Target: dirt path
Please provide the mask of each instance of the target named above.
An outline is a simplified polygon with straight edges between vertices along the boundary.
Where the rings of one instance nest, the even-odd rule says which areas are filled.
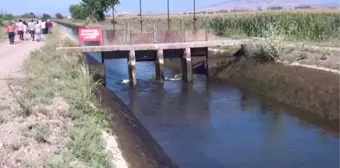
[[[19,150],[22,141],[17,139],[19,139],[18,133],[20,133],[19,123],[20,118],[17,117],[19,112],[21,111],[20,107],[13,96],[7,84],[8,81],[10,83],[14,81],[11,79],[18,79],[22,78],[24,74],[22,71],[23,64],[25,60],[29,57],[31,51],[38,49],[44,45],[44,42],[28,41],[19,42],[16,40],[16,45],[11,45],[6,41],[0,43],[0,136],[0,168],[15,167],[20,167],[20,160],[26,159],[22,157],[26,152]],[[15,89],[15,86],[12,87]]]
[[[28,58],[30,54],[30,52],[43,46],[44,42],[28,41],[18,42],[17,40],[15,45],[11,45],[6,41],[1,43],[0,44],[0,78],[3,78],[7,76],[11,75],[11,72],[14,72],[22,67],[24,60]]]

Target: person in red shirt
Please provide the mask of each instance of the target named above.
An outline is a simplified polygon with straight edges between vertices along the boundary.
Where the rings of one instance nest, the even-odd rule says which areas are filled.
[[[49,19],[46,23],[46,28],[49,34],[51,34],[53,25],[51,21]]]
[[[16,28],[16,24],[15,24],[12,22],[10,22],[7,27],[7,31],[10,44],[12,45],[14,44],[15,32]]]

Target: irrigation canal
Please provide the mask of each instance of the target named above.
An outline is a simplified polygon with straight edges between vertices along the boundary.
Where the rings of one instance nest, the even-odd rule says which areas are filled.
[[[190,85],[177,81],[166,81],[162,86],[150,79],[154,72],[154,64],[150,62],[137,62],[137,86],[132,88],[126,83],[122,83],[122,80],[128,78],[127,60],[106,60],[107,86],[121,97],[128,105],[142,123],[168,154],[181,168],[247,168],[251,167],[258,168],[339,168],[339,134],[324,128],[323,121],[312,121],[305,117],[294,115],[300,113],[294,109],[268,102],[261,101],[260,97],[241,90],[234,86],[219,81],[207,81],[204,76],[195,76],[194,82]],[[63,30],[68,33],[71,38],[76,39],[78,35],[70,29],[62,26]],[[166,69],[165,76],[174,76],[172,70]]]

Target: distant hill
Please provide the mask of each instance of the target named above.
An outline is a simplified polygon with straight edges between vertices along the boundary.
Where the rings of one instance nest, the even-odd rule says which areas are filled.
[[[205,11],[210,12],[226,10],[228,11],[239,10],[256,10],[260,9],[264,10],[269,9],[284,9],[305,8],[339,8],[339,0],[230,0],[216,4],[211,5],[204,8],[199,9],[196,11]]]

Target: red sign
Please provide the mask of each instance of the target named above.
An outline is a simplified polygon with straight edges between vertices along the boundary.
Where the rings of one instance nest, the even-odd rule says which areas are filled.
[[[81,27],[80,29],[79,27],[79,32],[78,41],[79,45],[83,42],[100,42],[101,44],[102,36],[102,32],[100,27]]]

